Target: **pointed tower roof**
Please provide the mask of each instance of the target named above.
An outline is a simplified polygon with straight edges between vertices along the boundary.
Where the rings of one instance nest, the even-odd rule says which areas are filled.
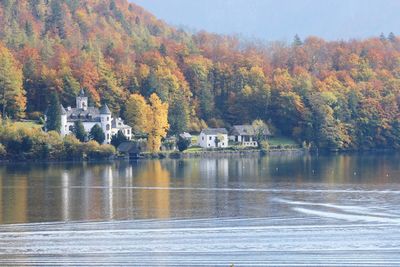
[[[107,105],[108,104],[104,104],[101,108],[100,110],[100,114],[104,114],[111,115],[111,112]]]
[[[61,111],[61,115],[67,115],[67,113],[65,109],[61,103],[60,107]]]
[[[79,95],[80,97],[84,97],[85,96],[85,92],[83,88],[81,88]]]

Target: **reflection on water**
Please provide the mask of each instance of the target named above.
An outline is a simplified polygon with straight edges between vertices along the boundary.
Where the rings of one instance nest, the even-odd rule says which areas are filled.
[[[0,167],[0,265],[121,265],[180,265],[218,266],[240,265],[305,266],[387,266],[400,265],[400,155],[383,155],[297,156],[291,155],[260,158],[233,158],[124,162],[97,164],[9,165]]]
[[[310,157],[288,156],[257,158],[221,159],[202,159],[128,162],[119,162],[107,164],[65,164],[43,165],[9,165],[0,167],[0,223],[17,223],[47,221],[91,221],[141,219],[194,218],[249,216],[269,216],[276,205],[263,190],[247,192],[243,189],[289,190],[284,194],[290,197],[301,198],[308,195],[308,190],[315,189],[327,190],[332,189],[393,190],[398,188],[400,173],[399,155],[382,155],[356,156],[342,155],[337,156]],[[344,196],[327,193],[321,197],[328,202],[337,202],[337,197]]]

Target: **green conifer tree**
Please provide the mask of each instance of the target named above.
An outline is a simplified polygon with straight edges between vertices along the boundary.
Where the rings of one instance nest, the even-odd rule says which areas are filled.
[[[124,135],[122,131],[118,131],[118,133],[117,134],[112,136],[111,143],[113,146],[117,148],[120,144],[126,141],[128,141],[128,140],[125,135]]]
[[[74,127],[73,132],[77,139],[82,142],[85,142],[86,140],[87,135],[83,125],[81,121],[77,121],[74,123]]]
[[[105,139],[105,135],[103,129],[97,124],[93,126],[89,134],[90,139],[97,141],[100,145],[101,144],[103,143]]]
[[[187,102],[187,100],[185,100],[183,95],[181,95],[172,101],[172,102],[169,109],[168,116],[168,120],[170,124],[170,127],[169,134],[174,135],[180,134],[187,130],[189,118],[189,108]]]
[[[46,127],[47,131],[55,131],[60,132],[61,126],[61,108],[59,100],[57,93],[53,92],[50,96],[50,101],[48,110],[46,116],[47,114]]]

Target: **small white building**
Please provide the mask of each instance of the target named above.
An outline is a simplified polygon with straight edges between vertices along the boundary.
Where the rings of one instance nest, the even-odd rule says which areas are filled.
[[[112,119],[111,130],[111,135],[113,136],[117,134],[120,131],[126,136],[128,140],[131,140],[132,132],[132,128],[124,123],[124,121],[120,118],[114,118]]]
[[[255,139],[255,133],[254,128],[250,125],[236,125],[231,128],[229,139],[234,142],[246,147],[257,147],[258,143]]]
[[[251,125],[236,125],[234,126],[233,126],[230,132],[229,139],[234,142],[237,143],[242,146],[247,147],[256,147],[258,146],[258,142],[256,141],[255,130],[253,126]],[[264,134],[265,136],[269,136],[271,135],[268,129],[264,129]]]
[[[224,128],[206,128],[208,129],[203,129],[199,136],[198,143],[202,148],[224,148],[228,147],[228,131]]]
[[[93,126],[98,125],[101,127],[105,135],[105,139],[104,143],[110,144],[112,136],[118,133],[119,129],[126,136],[129,141],[132,137],[132,127],[125,125],[123,121],[119,118],[113,118],[110,110],[106,104],[99,109],[95,107],[88,107],[88,98],[85,94],[83,90],[81,90],[79,96],[76,97],[76,108],[69,107],[65,109],[61,104],[61,127],[60,132],[63,137],[73,132],[74,125],[76,121],[80,121],[83,125],[86,132],[89,133],[93,127]]]

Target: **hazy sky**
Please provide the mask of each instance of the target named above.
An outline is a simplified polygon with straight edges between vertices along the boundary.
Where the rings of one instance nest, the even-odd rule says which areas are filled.
[[[400,0],[131,0],[154,14],[159,18],[175,26],[186,26],[191,29],[230,34],[234,33],[266,40],[276,40],[291,41],[296,33],[303,37],[311,35],[319,36],[330,40],[356,38],[376,36],[383,32],[387,34],[392,31],[400,35]]]

